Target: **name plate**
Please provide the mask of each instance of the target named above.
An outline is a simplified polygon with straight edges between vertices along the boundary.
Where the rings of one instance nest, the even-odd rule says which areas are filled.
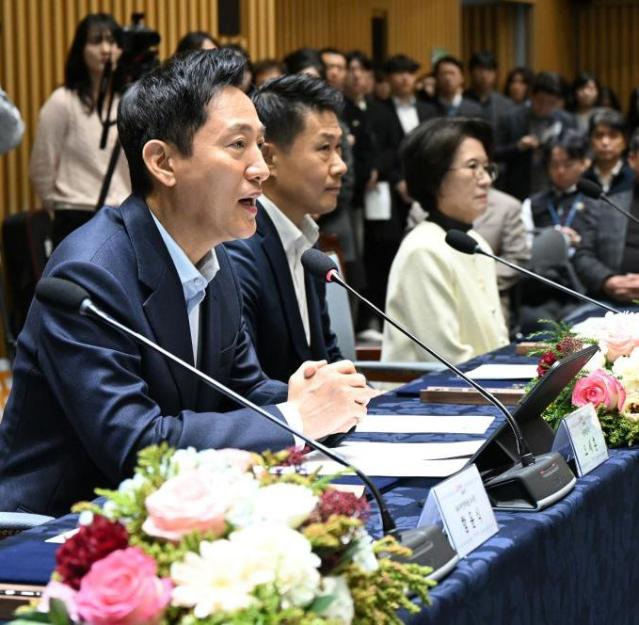
[[[498,525],[492,508],[476,466],[473,464],[432,488],[425,503],[418,526],[429,524],[443,524],[446,533],[453,547],[458,553],[460,558],[466,556],[491,536],[498,532]]]
[[[566,416],[562,421],[555,436],[555,441],[553,445],[553,450],[559,450],[569,445],[575,460],[577,471],[579,477],[585,475],[607,460],[609,456],[603,433],[594,407],[591,403],[583,406]]]

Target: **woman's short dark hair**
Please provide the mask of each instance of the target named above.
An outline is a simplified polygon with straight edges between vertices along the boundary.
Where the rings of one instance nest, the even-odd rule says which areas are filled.
[[[259,118],[265,126],[265,139],[275,144],[286,150],[304,128],[305,116],[308,111],[324,112],[329,111],[339,116],[343,105],[342,94],[328,85],[325,81],[305,74],[295,74],[284,76],[268,81],[254,92],[253,99]]]
[[[427,211],[438,210],[438,194],[443,180],[453,163],[458,149],[466,138],[476,138],[483,146],[490,159],[492,153],[493,143],[492,130],[490,124],[483,120],[474,118],[434,118],[418,126],[405,138],[400,150],[402,165],[408,193],[413,198]]]
[[[187,52],[200,50],[205,41],[210,41],[214,44],[216,48],[220,47],[219,42],[209,33],[205,31],[192,31],[183,36],[178,43],[175,54],[179,54]]]
[[[508,96],[511,83],[515,80],[516,77],[521,77],[522,81],[528,86],[528,95],[530,95],[530,89],[534,79],[534,74],[531,69],[524,66],[518,66],[510,70],[506,78],[504,89],[504,94]]]
[[[67,56],[65,67],[65,88],[75,92],[86,107],[91,112],[96,104],[93,100],[91,78],[84,57],[84,49],[87,43],[89,33],[92,29],[107,30],[113,35],[114,40],[117,40],[120,26],[110,14],[104,13],[87,14],[77,25],[73,40]]]
[[[143,161],[142,152],[144,145],[149,141],[155,139],[171,143],[185,156],[192,154],[192,141],[197,130],[205,124],[208,118],[207,105],[224,87],[231,86],[240,88],[245,68],[245,59],[237,52],[227,49],[197,51],[189,54],[175,56],[133,84],[125,94],[120,103],[117,123],[119,138],[127,158],[131,178],[132,192],[145,197],[152,191],[152,180]]]

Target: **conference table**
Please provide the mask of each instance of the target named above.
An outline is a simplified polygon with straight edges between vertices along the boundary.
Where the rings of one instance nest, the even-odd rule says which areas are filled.
[[[610,458],[587,475],[578,479],[575,489],[563,499],[541,512],[496,512],[499,531],[461,561],[452,573],[431,591],[432,603],[415,615],[402,615],[407,623],[429,625],[625,625],[639,623],[639,448],[610,450]],[[43,540],[73,526],[71,515],[0,542],[0,588],[17,584],[44,585],[53,567],[56,546]],[[496,418],[484,438],[503,425],[503,418],[494,407],[450,404],[425,404],[419,398],[419,390],[426,386],[449,386],[458,384],[449,373],[430,375],[378,397],[371,405],[371,411],[378,414],[491,415]],[[399,528],[404,529],[415,527],[429,490],[438,481],[421,478],[386,480],[384,495]],[[472,435],[420,434],[355,434],[354,439],[403,442],[468,440],[478,437]],[[534,359],[516,355],[512,345],[468,362],[462,368],[467,370],[484,363],[533,363]],[[370,522],[371,532],[380,535],[380,523],[373,507]]]

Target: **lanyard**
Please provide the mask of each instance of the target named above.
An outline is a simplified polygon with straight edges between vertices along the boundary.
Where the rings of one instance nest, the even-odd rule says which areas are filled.
[[[548,210],[555,226],[561,226],[570,227],[575,217],[578,207],[582,202],[583,197],[581,193],[578,193],[570,208],[563,224],[551,198],[548,204]]]

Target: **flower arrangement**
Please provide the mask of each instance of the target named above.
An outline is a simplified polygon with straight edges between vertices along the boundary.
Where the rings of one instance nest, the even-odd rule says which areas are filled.
[[[538,376],[542,377],[556,361],[583,348],[588,344],[597,344],[600,348],[583,369],[548,408],[543,415],[547,422],[556,429],[564,416],[581,406],[590,403],[595,407],[608,445],[614,447],[625,445],[629,446],[639,442],[639,313],[607,313],[605,317],[592,319],[573,330],[562,324],[555,324],[551,339],[544,342],[544,348],[536,352],[539,357],[537,369]]]
[[[150,447],[142,451],[133,477],[122,482],[117,490],[96,490],[107,499],[102,507],[86,502],[75,506],[81,512],[79,531],[65,541],[56,554],[56,569],[39,602],[19,609],[15,625],[35,622],[68,625],[75,622],[90,625],[278,625],[399,624],[398,608],[416,612],[421,608],[409,598],[416,595],[424,604],[429,603],[430,569],[404,560],[411,553],[389,536],[374,542],[363,525],[370,511],[366,499],[332,488],[329,478],[303,474],[300,469],[301,456],[296,450],[259,455],[237,450],[173,450],[164,445]]]

